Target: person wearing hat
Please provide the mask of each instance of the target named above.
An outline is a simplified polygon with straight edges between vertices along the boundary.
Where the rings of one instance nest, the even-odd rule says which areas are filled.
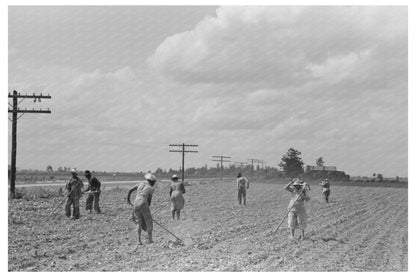
[[[86,177],[88,181],[88,185],[84,192],[86,192],[90,191],[90,192],[86,200],[86,210],[90,213],[92,213],[93,203],[94,205],[94,211],[97,213],[101,213],[101,209],[100,208],[99,203],[101,188],[101,184],[99,180],[94,176],[92,176],[90,171],[86,169],[85,173],[85,177]]]
[[[127,196],[127,201],[129,205],[133,206],[133,212],[138,233],[138,245],[142,245],[141,236],[141,231],[147,231],[148,235],[148,243],[153,243],[152,235],[153,225],[153,221],[149,206],[151,205],[151,201],[154,191],[154,187],[156,183],[156,177],[150,173],[145,173],[144,178],[148,181],[139,184],[130,189]],[[130,200],[130,195],[137,190],[136,198],[133,205]]]
[[[178,221],[180,217],[180,212],[184,207],[184,199],[183,195],[185,192],[185,188],[183,182],[179,182],[178,179],[179,179],[177,175],[175,174],[174,174],[171,179],[170,188],[170,194],[171,206],[172,218],[175,219],[175,212],[177,216]]]
[[[67,197],[68,197],[65,208],[65,214],[67,217],[71,217],[71,205],[73,206],[73,210],[72,219],[79,219],[80,215],[79,202],[79,200],[82,195],[83,182],[82,181],[77,175],[78,175],[75,169],[71,169],[71,178],[67,183],[65,187],[67,191]]]
[[[327,203],[329,203],[330,188],[330,184],[328,179],[324,179],[320,185],[321,186],[323,190],[322,191],[322,195],[323,195],[326,202]]]
[[[243,199],[243,203],[245,207],[246,204],[246,189],[249,189],[249,182],[247,178],[243,177],[241,173],[238,173],[237,178],[237,183],[238,197],[238,201],[241,206],[242,202]]]
[[[307,213],[304,205],[304,201],[309,201],[310,197],[307,194],[307,185],[305,182],[301,183],[299,179],[294,179],[286,185],[285,185],[284,189],[291,193],[291,199],[288,206],[288,226],[291,230],[291,238],[294,239],[295,237],[295,229],[301,229],[301,234],[300,238],[303,239],[305,238],[305,231],[307,223]]]

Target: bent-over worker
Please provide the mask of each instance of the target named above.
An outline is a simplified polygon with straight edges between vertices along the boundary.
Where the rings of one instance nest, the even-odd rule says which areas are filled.
[[[149,206],[151,205],[152,196],[154,192],[154,186],[157,180],[155,176],[150,173],[145,173],[144,177],[148,182],[138,184],[129,190],[127,197],[127,201],[129,205],[133,206],[133,211],[135,220],[137,225],[138,237],[138,245],[142,245],[141,236],[141,230],[147,231],[148,235],[148,243],[153,243],[152,235],[153,225],[153,221]],[[133,205],[130,201],[130,196],[136,189],[137,191],[136,197]]]

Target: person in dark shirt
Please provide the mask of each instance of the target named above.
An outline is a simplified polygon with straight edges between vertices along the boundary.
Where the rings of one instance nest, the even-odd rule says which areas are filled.
[[[86,190],[84,191],[86,192],[90,191],[86,201],[86,210],[90,213],[92,213],[92,208],[94,202],[94,211],[97,213],[101,213],[101,209],[100,208],[99,203],[101,188],[101,184],[99,180],[94,176],[92,176],[90,171],[86,169],[85,174],[86,179],[87,178],[88,182],[88,186]]]
[[[72,170],[71,171],[71,179],[67,182],[66,186],[67,196],[68,198],[65,207],[65,213],[67,217],[71,217],[71,205],[73,206],[73,210],[72,219],[77,219],[80,217],[79,200],[82,195],[83,182],[81,180],[77,175],[77,173],[74,169]]]

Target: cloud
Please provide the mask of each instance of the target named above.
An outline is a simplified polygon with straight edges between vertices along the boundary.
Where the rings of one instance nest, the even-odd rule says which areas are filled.
[[[193,83],[257,83],[263,86],[286,87],[294,83],[301,84],[322,77],[330,78],[342,69],[336,69],[336,65],[340,65],[348,71],[352,71],[373,58],[379,58],[381,53],[385,53],[385,46],[391,47],[390,51],[397,51],[401,60],[407,59],[406,37],[407,33],[405,7],[367,7],[363,6],[347,7],[315,7],[255,6],[243,7],[222,7],[217,10],[217,16],[205,18],[192,30],[167,37],[147,62],[156,70],[180,82]],[[348,77],[345,72],[338,79],[342,76]]]
[[[200,145],[198,155],[188,155],[187,164],[195,166],[210,162],[211,155],[222,154],[232,156],[234,161],[252,158],[264,159],[275,167],[288,148],[293,147],[301,151],[306,163],[314,162],[321,155],[328,164],[337,166],[348,173],[371,174],[382,168],[391,174],[397,170],[402,176],[407,174],[407,15],[405,7],[301,7],[263,6],[237,7],[219,7],[215,17],[205,17],[192,30],[167,37],[147,60],[147,67],[138,67],[134,65],[86,70],[53,66],[36,69],[13,58],[11,84],[24,87],[45,88],[54,96],[49,106],[53,112],[45,121],[22,121],[19,126],[21,141],[30,139],[32,143],[20,146],[21,153],[30,153],[26,163],[53,159],[53,163],[121,170],[179,167],[179,157],[168,152],[170,143],[195,143]],[[48,145],[31,150],[32,145]]]

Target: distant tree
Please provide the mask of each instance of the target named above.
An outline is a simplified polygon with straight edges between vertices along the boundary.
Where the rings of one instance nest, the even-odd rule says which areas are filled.
[[[57,170],[59,172],[63,172],[63,169],[60,165]]]
[[[46,169],[47,172],[53,172],[53,167],[50,165],[48,165]]]
[[[324,162],[323,157],[319,157],[316,161],[316,165],[319,166],[324,166]]]
[[[383,179],[383,175],[379,173],[379,174],[376,175],[376,179],[378,182],[382,182],[384,178]]]
[[[286,154],[282,157],[282,161],[279,165],[282,169],[284,171],[285,175],[293,178],[304,172],[303,166],[304,164],[301,157],[300,158],[301,152],[292,148],[290,148]]]

